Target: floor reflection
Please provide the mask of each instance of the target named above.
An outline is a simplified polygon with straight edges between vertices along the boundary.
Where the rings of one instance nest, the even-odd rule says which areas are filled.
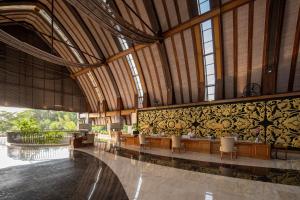
[[[258,167],[239,165],[229,164],[210,162],[191,160],[186,159],[163,156],[147,153],[121,148],[116,153],[117,155],[131,159],[131,163],[133,163],[133,160],[137,160],[150,163],[187,170],[210,174],[239,178],[252,180],[265,182],[278,183],[282,184],[300,186],[300,170],[285,169]]]
[[[97,158],[82,152],[74,151],[69,151],[67,147],[40,148],[8,147],[0,145],[0,199],[22,199],[26,200],[37,199],[116,199],[128,199],[123,187],[118,178],[108,166]]]

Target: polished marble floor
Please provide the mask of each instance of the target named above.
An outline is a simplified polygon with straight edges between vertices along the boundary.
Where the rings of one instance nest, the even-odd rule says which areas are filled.
[[[193,152],[172,153],[169,149],[153,148],[140,149],[138,145],[126,145],[122,144],[122,147],[131,150],[143,152],[158,155],[177,158],[182,158],[186,159],[203,161],[210,162],[241,165],[252,166],[272,168],[300,170],[300,152],[296,153],[288,153],[288,160],[274,159],[268,160],[256,159],[245,157],[238,157],[238,159],[234,159],[232,160],[228,157],[221,160],[219,154],[212,154]],[[284,158],[284,153],[279,153],[279,158]]]
[[[0,199],[96,199],[115,199],[146,200],[180,200],[184,199],[217,200],[266,200],[270,199],[275,200],[296,200],[300,199],[300,187],[285,182],[280,183],[264,182],[260,180],[253,180],[241,177],[231,176],[225,176],[232,174],[231,170],[225,169],[223,174],[214,174],[203,171],[195,170],[189,170],[178,167],[178,160],[172,159],[176,161],[174,166],[162,165],[152,160],[149,163],[149,152],[139,154],[139,152],[130,154],[130,151],[124,150],[120,152],[111,153],[103,151],[99,146],[77,149],[73,151],[66,148],[56,148],[31,149],[23,149],[9,148],[0,144]],[[172,157],[179,157],[185,155],[180,154],[176,154]],[[152,148],[151,153],[156,150]],[[4,166],[3,162],[8,163]]]
[[[300,199],[300,187],[296,186],[245,179],[211,174],[202,172],[186,170],[142,161],[133,157],[130,158],[124,157],[117,153],[114,154],[105,152],[97,147],[90,148],[77,149],[96,156],[108,165],[118,176],[130,200],[131,199],[140,199],[144,200],[159,199],[170,199],[174,200],[189,199],[218,200],[248,200],[252,199],[259,200],[266,200],[270,199],[275,200],[296,200]]]
[[[49,147],[45,148],[19,147],[7,147],[0,144],[0,200],[33,200],[38,199],[45,200],[76,199],[80,200],[86,199],[90,200],[95,199],[113,199],[117,200],[122,199],[126,200],[128,197],[123,187],[115,173],[103,162],[93,156],[83,152],[70,150],[66,147]]]

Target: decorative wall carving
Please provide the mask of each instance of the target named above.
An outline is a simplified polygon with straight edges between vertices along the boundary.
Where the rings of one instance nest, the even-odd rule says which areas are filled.
[[[182,134],[186,134],[190,129],[199,137],[206,137],[212,135],[218,138],[225,135],[234,134],[238,135],[239,139],[253,142],[258,135],[260,141],[266,141],[271,144],[282,144],[300,148],[300,98],[294,98],[292,99],[287,99],[263,101],[236,103],[231,103],[215,105],[201,105],[177,108],[171,108],[152,110],[142,110],[138,112],[138,121],[141,133],[148,134],[154,132],[166,135],[178,134],[178,129]]]

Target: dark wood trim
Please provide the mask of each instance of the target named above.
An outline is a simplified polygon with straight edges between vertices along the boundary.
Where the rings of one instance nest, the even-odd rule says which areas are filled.
[[[267,13],[266,21],[267,19],[266,25],[267,25],[265,33],[264,51],[262,75],[262,94],[272,94],[276,93],[277,81],[277,76],[279,57],[281,41],[281,35],[283,23],[284,13],[286,0],[267,0]]]
[[[203,56],[202,41],[200,27],[201,26],[197,25],[193,27],[193,33],[195,40],[194,45],[195,43],[195,58],[197,66],[195,67],[197,67],[198,87],[198,101],[204,101],[205,97],[205,78],[204,69]]]
[[[177,21],[178,19],[178,24],[181,24],[182,21],[180,13],[178,4],[177,0],[173,0],[175,9],[176,11]]]
[[[299,7],[298,16],[296,30],[294,42],[292,55],[291,64],[289,79],[288,90],[289,92],[293,91],[294,82],[296,70],[297,64],[298,54],[299,50],[300,38],[300,9]]]
[[[193,103],[184,104],[168,106],[163,106],[147,108],[140,109],[136,110],[139,112],[140,111],[155,110],[166,109],[181,108],[193,106],[203,106],[224,104],[239,103],[243,103],[247,102],[260,101],[276,99],[293,98],[300,98],[300,92],[294,92],[290,93],[283,93],[279,94],[267,95],[252,97],[242,97],[231,99],[221,100],[209,101]]]
[[[253,29],[254,11],[254,2],[250,2],[249,4],[248,21],[248,49],[247,66],[247,84],[250,84],[251,82],[252,64],[252,55],[253,37]]]
[[[171,28],[170,17],[168,12],[167,7],[165,0],[162,1],[162,2],[165,13],[168,26],[169,30]]]
[[[216,85],[215,89],[216,91],[215,95],[215,99],[223,99],[224,97],[224,70],[223,53],[222,55],[223,49],[222,50],[223,44],[222,36],[221,21],[221,17],[219,16],[217,16],[212,19],[213,27],[213,31],[215,55],[215,60],[216,80]]]
[[[233,55],[234,71],[234,75],[233,80],[234,78],[233,95],[235,99],[237,96],[237,84],[238,66],[238,34],[237,13],[237,9],[234,9],[233,12]]]

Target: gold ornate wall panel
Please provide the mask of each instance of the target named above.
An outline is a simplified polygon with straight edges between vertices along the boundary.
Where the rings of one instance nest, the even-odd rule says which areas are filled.
[[[214,105],[204,105],[176,108],[172,108],[152,110],[142,110],[138,112],[138,120],[140,131],[145,134],[156,133],[162,133],[166,135],[178,134],[178,132],[185,134],[191,129],[198,137],[206,137],[212,135],[216,137],[232,134],[237,134],[240,140],[254,141],[257,135],[262,142],[266,139],[269,144],[278,143],[300,148],[300,98],[289,99],[264,101],[237,103],[224,104]]]
[[[275,100],[267,101],[266,104],[266,134],[267,142],[272,143],[291,146],[294,147],[300,147],[300,98],[295,98],[293,99]]]

